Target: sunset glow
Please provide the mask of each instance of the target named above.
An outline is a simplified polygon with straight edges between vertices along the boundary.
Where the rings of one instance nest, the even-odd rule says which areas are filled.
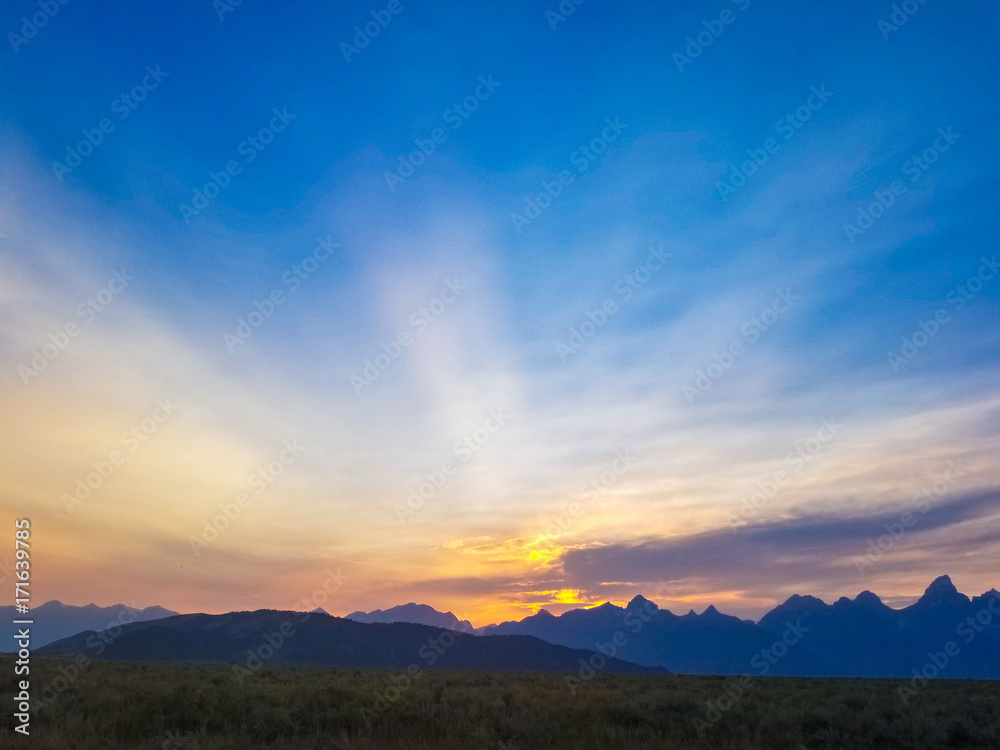
[[[790,81],[750,64],[761,28],[782,39],[786,10],[752,4],[714,48],[680,72],[671,54],[696,24],[668,7],[621,9],[621,33],[598,43],[608,19],[587,4],[554,33],[538,10],[528,23],[515,8],[489,16],[531,55],[470,41],[473,8],[408,9],[349,64],[338,48],[356,23],[331,8],[288,7],[277,22],[246,2],[219,24],[207,2],[197,23],[179,8],[150,30],[139,6],[120,11],[144,33],[110,35],[95,49],[103,19],[72,5],[6,64],[13,72],[0,141],[0,362],[2,510],[10,518],[32,518],[34,599],[217,613],[309,603],[333,570],[345,578],[322,606],[336,615],[418,601],[482,624],[645,596],[678,613],[714,606],[753,618],[796,592],[834,599],[870,588],[893,602],[912,602],[943,571],[964,591],[984,592],[996,583],[1000,426],[996,179],[996,101],[983,94],[928,100],[923,91],[989,91],[989,67],[971,67],[958,34],[923,54],[936,23],[913,24],[884,42],[872,21],[869,72],[858,74],[854,25],[819,12],[794,39],[828,38],[823,53],[801,53]],[[898,178],[907,187],[868,229],[858,215]],[[768,157],[729,195],[716,185],[761,148]],[[116,127],[78,163],[69,154],[105,117]],[[908,510],[918,519],[904,537],[879,547],[879,538]],[[125,120],[111,103],[137,85],[147,92]],[[291,38],[301,61],[259,52]],[[936,154],[924,170],[911,160],[929,148]],[[580,50],[600,48],[600,66]]]

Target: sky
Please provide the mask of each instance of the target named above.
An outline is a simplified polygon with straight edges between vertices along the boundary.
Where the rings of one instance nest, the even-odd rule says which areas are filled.
[[[797,592],[833,599],[871,589],[895,607],[911,602],[941,573],[972,595],[993,587],[1000,544],[1000,270],[997,266],[998,10],[991,4],[875,3],[806,7],[741,0],[682,4],[366,2],[320,3],[42,3],[14,0],[0,12],[0,367],[0,508],[7,519],[31,518],[33,600],[166,607],[185,612],[322,606],[336,614],[420,601],[481,624],[644,595],[677,612],[708,607],[753,618]]]

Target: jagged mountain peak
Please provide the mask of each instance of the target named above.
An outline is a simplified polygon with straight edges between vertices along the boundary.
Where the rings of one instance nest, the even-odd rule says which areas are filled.
[[[935,579],[930,583],[924,593],[934,592],[951,593],[957,593],[957,589],[949,575],[941,575]]]
[[[884,607],[886,606],[878,596],[869,590],[864,590],[856,596],[853,602],[855,606],[878,607]]]
[[[908,611],[922,611],[943,606],[951,608],[961,608],[969,605],[970,599],[958,591],[949,575],[942,575],[935,579],[928,585],[923,594],[914,604],[907,608]]]
[[[494,632],[506,634],[532,635],[566,647],[583,648],[611,640],[619,630],[628,636],[619,653],[626,659],[645,664],[659,664],[674,672],[738,674],[751,668],[754,656],[779,640],[795,640],[786,657],[774,666],[773,674],[804,676],[907,676],[932,648],[956,636],[955,627],[971,610],[944,606],[912,617],[909,611],[891,608],[869,589],[851,598],[843,596],[832,605],[813,595],[794,594],[755,622],[722,613],[716,605],[675,615],[664,609],[648,614],[644,611],[645,597],[635,596],[624,609],[604,605],[571,610],[539,622],[537,617],[506,623]],[[1000,667],[1000,634],[984,630],[968,653],[975,655],[948,666],[954,675],[993,679]],[[944,598],[959,597],[946,577],[930,586],[930,594]]]
[[[809,612],[823,609],[829,606],[820,598],[810,595],[793,594],[772,610],[770,614],[776,612],[790,613],[793,612],[798,613]],[[843,597],[838,601],[850,601]]]
[[[787,621],[819,612],[832,608],[821,599],[810,595],[794,594],[766,614],[759,620],[759,624],[766,628],[784,628]],[[850,604],[850,600],[843,598],[834,606],[842,607]]]
[[[655,603],[649,600],[640,594],[631,599],[626,606],[626,610],[631,610],[641,608],[652,611],[656,611],[660,609]]]
[[[460,620],[451,612],[441,612],[428,605],[411,602],[383,610],[377,609],[370,612],[357,611],[346,615],[346,619],[366,623],[394,623],[399,622],[419,624],[465,632],[471,632],[475,630],[468,620]]]
[[[799,606],[806,606],[811,607],[822,606],[826,606],[824,601],[816,596],[809,595],[792,594],[783,604],[793,604]]]

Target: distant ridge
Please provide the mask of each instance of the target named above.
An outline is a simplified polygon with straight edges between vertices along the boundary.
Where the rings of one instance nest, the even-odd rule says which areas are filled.
[[[102,607],[92,604],[81,606],[69,605],[53,600],[32,609],[30,615],[34,622],[31,629],[32,648],[36,648],[66,637],[88,630],[104,630],[119,625],[135,622],[148,621],[176,615],[179,613],[157,606],[151,606],[141,610],[121,604]],[[16,627],[11,620],[25,617],[16,613],[15,606],[0,606],[0,636],[3,640],[2,651],[11,648]]]
[[[386,610],[377,609],[370,612],[356,611],[346,615],[346,619],[367,623],[391,623],[398,622],[420,624],[444,628],[459,632],[472,633],[477,631],[468,620],[460,620],[451,612],[440,612],[428,605],[412,603],[392,607]]]
[[[537,651],[539,643],[590,653],[617,642],[615,656],[634,665],[680,673],[868,677],[910,677],[926,667],[929,658],[949,646],[953,652],[934,676],[949,678],[1000,679],[1000,593],[995,588],[971,598],[959,592],[947,575],[934,579],[915,603],[900,609],[889,608],[873,591],[863,591],[853,598],[842,597],[831,604],[811,595],[793,595],[755,622],[728,615],[711,606],[700,613],[675,614],[638,594],[623,608],[607,602],[595,607],[567,611],[557,616],[544,609],[524,618],[476,629],[453,614],[415,603],[336,618],[317,607],[311,620],[322,625],[300,639],[275,663],[388,665],[413,645],[414,633],[461,633],[463,646],[446,661],[458,668],[548,670],[566,668],[565,655]],[[72,607],[52,601],[36,609],[35,649],[41,644],[38,633],[48,636],[56,627],[79,630],[41,653],[66,654],[93,641],[93,631],[121,625],[121,638],[108,646],[106,658],[146,658],[170,661],[226,661],[238,659],[245,633],[280,624],[274,610],[181,616],[156,606],[137,611],[126,607]],[[504,653],[493,638],[531,636],[533,658]],[[492,643],[485,651],[478,651],[466,635]],[[9,629],[13,607],[0,608]],[[193,651],[184,643],[193,637],[202,647]],[[213,641],[232,626],[231,638]],[[303,617],[304,613],[284,613],[286,619]],[[81,628],[81,622],[98,624]]]
[[[93,658],[118,660],[233,664],[251,670],[258,665],[305,665],[339,667],[407,669],[414,665],[422,668],[578,672],[582,660],[600,659],[604,673],[667,673],[663,668],[651,669],[582,650],[569,649],[528,636],[481,637],[418,624],[402,623],[362,623],[326,615],[305,616],[301,613],[271,610],[259,610],[218,615],[194,614],[126,625],[113,637],[85,632],[38,649],[37,655],[70,658],[84,653]]]
[[[523,619],[481,629],[484,634],[530,634],[556,644],[579,648],[605,642],[617,632],[626,633],[628,642],[617,655],[638,664],[663,666],[678,673],[723,674],[766,673],[775,675],[826,676],[909,677],[950,642],[959,650],[939,672],[941,677],[1000,679],[1000,594],[994,589],[972,599],[958,592],[948,575],[934,580],[916,603],[897,611],[887,606],[872,591],[862,591],[853,600],[843,596],[831,605],[813,596],[794,595],[766,614],[756,623],[723,614],[711,605],[700,615],[692,611],[678,616],[637,595],[624,609],[607,603],[594,608],[570,610],[557,617],[543,610]],[[771,649],[780,641],[781,658],[771,659]]]

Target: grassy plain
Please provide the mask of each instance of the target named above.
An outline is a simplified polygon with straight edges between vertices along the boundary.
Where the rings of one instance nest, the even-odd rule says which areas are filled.
[[[607,750],[653,748],[713,749],[752,748],[771,750],[810,748],[1000,748],[1000,682],[934,681],[904,703],[897,691],[907,680],[760,678],[730,705],[725,696],[738,693],[738,678],[690,676],[596,676],[573,694],[562,674],[421,671],[407,686],[400,672],[346,669],[264,668],[241,683],[227,666],[92,662],[64,684],[67,663],[35,658],[31,665],[32,692],[38,697],[54,684],[61,689],[56,698],[33,713],[30,739],[13,733],[14,677],[12,660],[0,658],[0,747],[48,750],[207,750],[265,748],[276,750],[514,749],[553,748]],[[708,704],[720,705],[728,710],[712,712]]]

